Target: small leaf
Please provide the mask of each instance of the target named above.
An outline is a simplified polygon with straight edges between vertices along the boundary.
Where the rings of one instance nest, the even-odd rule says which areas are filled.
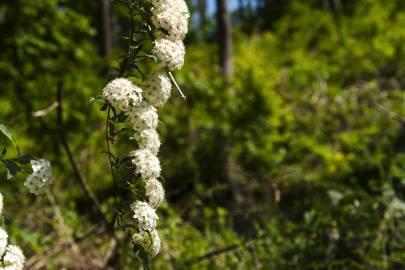
[[[1,161],[6,165],[7,169],[7,179],[10,179],[14,177],[17,173],[19,169],[18,165],[13,161],[11,160],[5,159]]]
[[[135,70],[140,74],[143,81],[145,80],[146,76],[145,75],[141,70],[136,64],[134,64],[132,65]]]
[[[116,166],[120,164],[120,160],[117,156],[116,159],[114,159],[113,163],[112,161],[113,165],[112,163],[113,167],[118,167]]]
[[[125,121],[127,121],[125,120],[129,117],[123,112],[120,112],[113,120],[117,123],[121,123]]]
[[[135,50],[136,49],[140,47],[137,45],[129,45],[129,47],[131,50]]]
[[[121,160],[119,164],[123,164],[124,163],[132,160],[134,158],[130,156],[127,156],[125,157]]]
[[[115,132],[115,127],[113,123],[109,122],[108,124],[109,128],[109,133],[112,138],[114,138]]]
[[[1,153],[1,156],[5,156],[7,152],[7,148],[5,147],[4,147]]]
[[[157,57],[155,55],[149,54],[145,54],[145,56],[151,58],[157,63],[159,62]]]
[[[112,106],[111,105],[111,110],[113,115],[112,119],[115,119],[117,115],[116,109]]]
[[[6,138],[7,137],[14,145],[16,144],[11,132],[10,128],[3,124],[0,124],[0,130]]]
[[[33,158],[31,155],[27,154],[25,155],[15,159],[12,160],[22,164],[26,164],[30,163]]]
[[[94,97],[90,97],[88,103],[90,105],[97,99]]]
[[[108,104],[106,101],[100,109],[101,111],[105,111],[107,109],[108,105]]]
[[[115,131],[115,136],[128,131],[128,132],[132,131],[132,129],[126,128],[121,128],[121,129],[116,132]]]

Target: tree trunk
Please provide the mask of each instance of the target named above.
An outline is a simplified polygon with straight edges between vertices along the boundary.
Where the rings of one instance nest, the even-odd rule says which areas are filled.
[[[110,4],[109,0],[100,0],[101,8],[100,28],[101,32],[101,42],[100,51],[103,56],[104,56],[110,53],[112,49],[112,38],[111,23]]]
[[[231,25],[230,16],[228,8],[228,0],[217,0],[217,18],[218,36],[219,54],[219,58],[221,70],[223,76],[226,81],[228,81],[232,78],[233,72],[233,65],[232,44],[232,40]]]
[[[324,0],[323,3],[325,9],[329,10],[336,15],[340,13],[342,6],[342,5],[340,0]]]
[[[238,4],[239,8],[238,6],[239,12],[239,18],[241,21],[244,20],[245,16],[245,13],[244,0],[238,0]]]
[[[248,19],[251,20],[253,19],[254,13],[254,9],[253,5],[252,0],[248,0],[247,3],[247,7]]]
[[[201,25],[200,26],[204,29],[207,23],[206,12],[206,0],[198,0],[198,8],[200,17],[200,21]]]

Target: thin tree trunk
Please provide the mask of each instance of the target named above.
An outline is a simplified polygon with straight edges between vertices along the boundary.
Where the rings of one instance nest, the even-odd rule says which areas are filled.
[[[232,77],[233,73],[233,66],[232,43],[232,32],[231,25],[230,16],[228,8],[228,0],[217,0],[217,16],[218,34],[219,56],[220,65],[222,74],[225,80],[229,82]]]
[[[249,19],[252,19],[254,15],[254,9],[253,5],[252,0],[248,0],[247,3],[247,11],[248,15],[247,15]]]
[[[339,14],[342,8],[342,5],[340,0],[324,0],[323,3],[325,9],[329,10],[336,15]]]
[[[104,56],[110,53],[112,49],[112,36],[111,23],[110,4],[109,0],[100,0],[101,10],[100,26],[101,34],[101,54]]]
[[[207,23],[206,10],[206,0],[198,0],[198,7],[200,18],[201,27],[204,29]]]
[[[241,21],[244,20],[245,16],[245,11],[244,0],[238,0],[239,17],[239,18]]]

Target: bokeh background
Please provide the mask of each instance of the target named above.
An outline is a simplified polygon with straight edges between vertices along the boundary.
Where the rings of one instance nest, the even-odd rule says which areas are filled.
[[[158,127],[163,143],[160,155],[168,200],[159,212],[159,228],[163,243],[161,254],[152,261],[152,269],[405,269],[405,2],[401,0],[237,0],[194,0],[188,2],[192,16],[186,43],[187,53],[185,67],[174,75],[188,99],[184,101],[174,89],[168,104],[159,111],[162,124]],[[1,168],[1,191],[5,196],[5,220],[12,241],[21,246],[27,257],[27,269],[138,269],[140,265],[128,242],[111,249],[111,234],[100,229],[100,218],[79,185],[58,134],[57,114],[52,105],[56,100],[58,82],[63,81],[65,134],[83,177],[99,199],[109,218],[113,217],[113,197],[117,195],[124,201],[127,193],[116,194],[112,182],[107,156],[101,152],[106,149],[104,135],[105,115],[97,101],[89,106],[89,99],[100,95],[103,87],[114,75],[120,58],[125,52],[128,18],[125,5],[119,1],[41,0],[1,0],[0,8],[0,121],[11,127],[22,151],[49,159],[53,165],[54,183],[51,189],[56,201],[52,204],[46,198],[31,196],[23,186],[24,175],[7,181],[5,168]],[[113,147],[116,152],[131,150],[131,142],[123,141]]]

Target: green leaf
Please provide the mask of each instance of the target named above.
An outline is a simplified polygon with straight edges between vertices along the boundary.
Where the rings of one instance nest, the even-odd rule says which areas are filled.
[[[14,146],[16,147],[18,154],[19,155],[20,155],[20,151],[19,147],[14,139],[10,128],[3,124],[0,124],[0,131],[7,139],[11,141]]]
[[[100,109],[101,111],[105,111],[107,109],[108,105],[108,104],[106,101]]]
[[[115,127],[113,123],[109,122],[108,124],[109,128],[109,131],[110,137],[114,138],[115,132]]]
[[[134,158],[130,156],[127,156],[125,157],[121,160],[120,160],[119,164],[123,164],[124,163],[132,160]]]
[[[16,145],[15,141],[14,139],[10,128],[3,124],[0,124],[0,130],[3,135],[7,138],[15,145]]]
[[[132,65],[135,70],[139,73],[143,81],[147,78],[146,77],[145,75],[138,66],[139,65],[134,64]]]
[[[155,55],[149,54],[145,54],[145,56],[151,58],[157,63],[159,62],[157,57]]]
[[[19,168],[17,164],[13,161],[11,160],[5,159],[1,161],[6,165],[7,169],[7,178],[8,180],[14,177],[16,177],[15,176],[19,170]]]
[[[90,105],[97,99],[95,97],[91,96],[89,99],[88,104]]]
[[[116,131],[114,135],[116,136],[122,133],[129,132],[133,132],[133,130],[128,128],[123,128],[119,129],[118,131]]]
[[[15,161],[21,164],[26,164],[30,163],[33,158],[31,155],[27,154],[25,155],[15,159],[12,160]]]
[[[4,147],[1,153],[1,156],[5,156],[7,152],[7,148],[5,147]]]
[[[113,118],[113,121],[117,123],[121,123],[125,121],[127,121],[125,120],[129,117],[123,112],[121,112]]]
[[[94,102],[98,100],[102,100],[105,99],[101,96],[94,96],[96,97],[92,96],[89,98],[88,104],[90,105],[94,103]]]
[[[117,113],[115,108],[113,106],[109,107],[111,108],[112,115],[112,119],[115,119],[117,117]]]

